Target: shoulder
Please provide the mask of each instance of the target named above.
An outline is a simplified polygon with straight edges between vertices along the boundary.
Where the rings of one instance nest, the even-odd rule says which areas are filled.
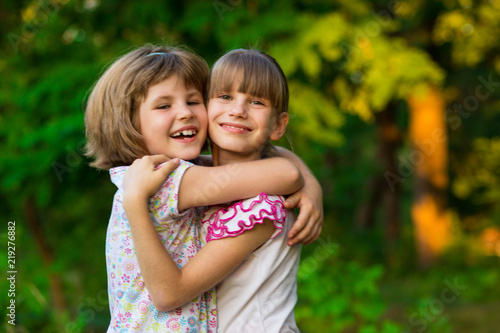
[[[173,180],[177,178],[181,179],[185,171],[191,167],[195,166],[195,164],[188,161],[182,160],[181,159],[179,165],[176,169],[171,172],[167,179],[167,181],[169,180]],[[157,169],[158,168],[165,164],[166,163],[161,163],[163,164],[158,165]]]
[[[130,166],[118,166],[120,167],[115,167],[110,169],[109,171],[111,180],[119,189],[122,189],[123,185],[123,179],[127,170]]]
[[[115,167],[109,170],[111,180],[119,189],[123,189],[123,180],[126,173],[129,167],[130,166],[121,166]],[[179,166],[167,177],[166,183],[170,181],[176,180],[180,181],[180,179],[186,170],[196,164],[184,160],[180,160]],[[161,167],[164,163],[157,165],[157,168]]]
[[[154,195],[149,198],[149,207],[151,212],[156,219],[161,220],[170,217],[180,217],[186,215],[186,216],[194,212],[197,213],[193,210],[185,210],[181,212],[179,211],[178,202],[178,198],[181,180],[186,170],[193,166],[193,163],[181,160],[179,166],[173,171],[170,174],[165,181]]]

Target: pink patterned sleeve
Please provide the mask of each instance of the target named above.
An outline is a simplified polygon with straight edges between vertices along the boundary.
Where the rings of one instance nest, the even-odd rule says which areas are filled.
[[[195,164],[182,160],[181,159],[179,166],[173,171],[155,194],[149,199],[148,206],[151,213],[158,221],[162,221],[172,217],[179,217],[187,213],[187,210],[180,212],[178,210],[178,195],[181,181],[186,170]],[[123,179],[128,168],[128,166],[123,166],[121,167],[117,167],[110,169],[110,174],[112,182],[117,186],[119,191],[123,193]],[[159,164],[157,168],[158,168],[164,164]]]
[[[157,220],[161,221],[169,217],[179,217],[187,213],[188,209],[182,212],[178,212],[178,195],[182,178],[187,169],[193,165],[192,163],[182,160],[181,159],[179,166],[171,173],[163,184],[159,189],[149,200],[149,208],[151,213]],[[158,168],[162,166],[159,164]]]
[[[203,223],[203,228],[207,231],[206,238],[207,242],[228,237],[235,237],[240,235],[246,231],[252,229],[257,224],[262,224],[265,219],[272,220],[276,229],[271,238],[272,239],[281,233],[286,219],[287,213],[284,207],[284,201],[282,197],[274,195],[269,195],[262,193],[256,197],[239,201],[230,205],[222,206],[214,206],[205,212]]]

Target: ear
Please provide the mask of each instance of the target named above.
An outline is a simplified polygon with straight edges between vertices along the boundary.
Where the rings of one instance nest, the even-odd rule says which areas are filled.
[[[273,131],[270,136],[270,140],[274,141],[279,139],[284,135],[287,125],[289,121],[289,114],[286,112],[282,112],[278,117]]]

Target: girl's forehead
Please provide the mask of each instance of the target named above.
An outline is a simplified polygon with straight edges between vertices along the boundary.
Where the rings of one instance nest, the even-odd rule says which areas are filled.
[[[211,80],[211,84],[216,84],[218,83],[227,86],[227,85],[234,86],[238,86],[242,83],[245,76],[244,69],[227,67],[222,70],[218,71],[216,75],[212,76]]]
[[[247,93],[253,93],[252,88],[256,86],[255,77],[246,73],[244,68],[237,67],[235,68],[228,67],[221,71],[220,71],[215,75],[211,77],[210,84],[213,92],[218,91],[230,91],[234,92]]]
[[[228,78],[227,85],[230,89],[232,91],[243,92],[241,88],[242,88],[243,84],[243,73],[239,72],[238,72],[234,74],[232,78]]]
[[[272,103],[273,107],[280,109],[280,100],[282,99],[281,82],[269,66],[256,66],[256,64],[239,62],[237,63],[225,62],[213,68],[211,77],[210,78],[209,97],[213,97],[222,92],[235,92],[244,93],[258,98],[267,99]]]
[[[172,75],[156,82],[152,82],[148,87],[143,97],[143,101],[153,98],[155,98],[160,95],[167,95],[175,98],[176,93],[186,93],[192,95],[197,93],[203,96],[203,92],[202,92],[193,84],[188,84],[181,76],[177,75]]]

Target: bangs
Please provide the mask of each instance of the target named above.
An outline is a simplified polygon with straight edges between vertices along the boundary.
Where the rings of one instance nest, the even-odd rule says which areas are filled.
[[[171,51],[165,53],[146,56],[144,60],[150,63],[146,70],[149,72],[144,74],[145,82],[141,85],[145,88],[140,92],[141,98],[145,98],[148,88],[167,79],[173,75],[177,75],[181,79],[182,79],[186,87],[193,87],[197,90],[204,96],[206,95],[206,89],[208,78],[208,66],[196,56],[184,53],[180,54],[176,51]]]
[[[268,99],[272,104],[273,108],[280,112],[286,112],[288,101],[288,91],[285,77],[277,65],[272,62],[260,52],[255,50],[234,50],[225,55],[216,62],[213,67],[210,76],[210,85],[208,97],[213,99],[218,93],[225,92],[229,92],[233,89],[233,84],[238,77],[242,80],[237,88],[237,92],[249,94],[256,97]]]

